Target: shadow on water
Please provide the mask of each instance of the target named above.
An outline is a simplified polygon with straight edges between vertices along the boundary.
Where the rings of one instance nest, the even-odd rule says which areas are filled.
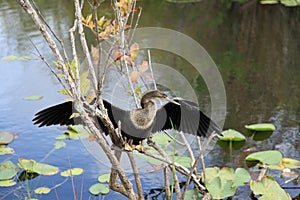
[[[143,11],[139,27],[154,26],[165,27],[179,31],[188,35],[199,42],[208,52],[216,63],[222,75],[227,93],[227,114],[225,128],[233,128],[245,133],[244,125],[261,122],[270,122],[275,124],[276,130],[267,140],[257,141],[248,138],[242,148],[233,152],[234,162],[230,163],[229,151],[222,149],[218,146],[211,152],[206,161],[208,166],[222,166],[226,165],[243,166],[243,152],[247,149],[265,150],[276,149],[281,151],[284,156],[300,160],[300,113],[300,61],[299,57],[300,47],[300,7],[290,8],[279,5],[259,5],[255,0],[242,5],[234,4],[229,8],[219,1],[204,1],[200,3],[184,4],[174,4],[163,1],[140,1]],[[52,149],[55,137],[63,131],[55,127],[40,129],[32,125],[31,120],[35,112],[47,106],[61,102],[66,98],[56,92],[62,88],[41,61],[34,60],[38,58],[28,38],[32,39],[50,61],[53,57],[32,22],[16,4],[14,0],[0,1],[0,40],[1,48],[0,57],[11,55],[29,55],[35,59],[27,61],[17,61],[9,62],[0,60],[1,79],[0,96],[0,131],[4,130],[20,134],[18,138],[11,145],[17,153],[12,156],[0,157],[0,162],[4,159],[10,159],[16,163],[18,157],[40,160]],[[54,153],[47,159],[47,163],[54,164],[63,170],[68,168],[68,159],[75,167],[82,167],[86,169],[84,199],[90,197],[87,189],[90,185],[94,184],[98,175],[104,172],[109,172],[109,168],[98,163],[84,149],[83,145],[78,141],[67,141],[67,147]],[[194,75],[192,67],[184,60],[166,52],[153,51],[153,61],[171,66],[182,73],[193,86],[199,98],[200,107],[208,112],[210,111],[210,100],[208,91],[202,78]],[[71,27],[74,9],[71,1],[38,1],[37,6],[41,9],[49,23],[63,40],[68,39],[67,30]],[[146,172],[141,176],[148,191],[155,185],[164,185],[161,174]],[[57,189],[59,196],[72,196],[71,185],[66,184]],[[31,95],[40,95],[44,96],[43,100],[31,102],[24,101],[23,97]],[[56,184],[62,180],[58,175],[56,179],[40,178],[40,184],[50,182]],[[103,13],[108,14],[110,9],[108,1],[103,8]],[[120,198],[117,194],[111,193],[108,198]],[[9,191],[0,187],[0,193]],[[55,199],[54,193],[48,196]]]

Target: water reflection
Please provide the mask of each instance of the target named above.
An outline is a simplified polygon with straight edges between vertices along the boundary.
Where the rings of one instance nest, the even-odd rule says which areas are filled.
[[[209,53],[217,64],[224,80],[227,94],[228,114],[226,120],[226,128],[234,128],[243,132],[245,124],[264,122],[272,122],[278,128],[268,140],[257,142],[248,138],[243,149],[254,147],[258,150],[278,149],[286,156],[300,160],[300,136],[299,132],[300,110],[300,90],[299,86],[300,72],[300,60],[298,55],[300,51],[300,35],[299,8],[288,8],[278,5],[271,6],[259,5],[254,1],[243,6],[235,5],[229,9],[217,1],[205,1],[193,4],[171,4],[164,1],[140,1],[143,9],[140,26],[157,26],[169,28],[185,33],[199,42]],[[37,110],[62,101],[65,97],[56,92],[61,88],[42,62],[36,60],[38,57],[28,38],[29,36],[51,62],[53,57],[32,22],[13,0],[0,1],[0,57],[11,55],[30,55],[34,60],[22,62],[10,62],[0,61],[1,80],[0,95],[0,129],[19,133],[20,137],[11,145],[18,151],[16,156],[30,158],[39,160],[51,149],[57,135],[63,132],[55,127],[44,129],[38,129],[31,124],[32,116]],[[42,11],[50,25],[63,40],[68,39],[68,29],[72,26],[74,13],[72,1],[37,1],[37,5]],[[78,167],[89,159],[89,173],[85,178],[87,185],[94,183],[101,167],[92,157],[83,150],[83,146],[77,141],[69,141],[66,149],[54,154],[48,161],[66,169],[66,159],[70,158],[74,166]],[[185,61],[175,56],[153,52],[153,61],[171,66],[182,73],[192,83],[200,99],[201,107],[209,111],[210,98],[202,77],[195,77],[193,72]],[[229,164],[228,152],[217,147],[207,159],[208,166]],[[33,94],[45,96],[42,101],[32,102],[23,101],[22,98]],[[143,173],[145,184],[156,184],[161,180],[150,178]],[[108,15],[110,1],[102,11]],[[233,153],[235,157],[239,157],[240,150]],[[85,196],[90,196],[86,191]],[[237,161],[237,165],[243,165]],[[36,151],[38,147],[40,154]]]

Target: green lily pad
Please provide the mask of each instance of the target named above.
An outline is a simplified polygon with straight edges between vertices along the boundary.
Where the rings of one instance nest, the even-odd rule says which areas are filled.
[[[237,187],[243,185],[250,180],[250,174],[245,169],[239,168],[234,171],[234,169],[232,168],[225,167],[221,169],[220,169],[216,167],[212,168],[206,168],[206,177],[205,184],[207,188],[207,189],[214,199],[221,199],[232,196],[235,194],[236,190]]]
[[[170,156],[171,160],[185,167],[191,167],[191,158],[187,156]]]
[[[57,167],[50,165],[37,162],[34,160],[29,160],[21,158],[19,158],[18,161],[19,161],[18,166],[24,170],[31,173],[37,173],[43,175],[53,175],[57,173],[58,173],[59,169]]]
[[[8,161],[5,162],[0,165],[0,180],[10,179],[12,178],[17,174],[18,170],[17,166],[12,162],[8,160]]]
[[[57,140],[62,140],[67,139],[74,140],[82,138],[86,138],[89,137],[89,132],[83,127],[85,126],[79,125],[69,125],[68,128],[68,130],[63,134],[56,137]]]
[[[34,95],[30,96],[24,97],[24,100],[40,100],[44,97],[42,96],[37,95]]]
[[[259,124],[245,125],[245,128],[249,130],[256,131],[275,131],[276,128],[275,128],[274,124],[268,123],[261,123]]]
[[[156,133],[158,134],[154,134],[152,138],[153,141],[160,145],[165,145],[171,142],[171,138],[167,135],[163,133]]]
[[[298,160],[293,159],[289,158],[282,158],[281,162],[279,164],[275,165],[269,165],[267,166],[271,169],[278,170],[283,170],[288,168],[289,169],[295,169],[300,168],[300,161]]]
[[[246,157],[246,161],[255,162],[260,162],[271,165],[279,164],[282,158],[282,154],[278,151],[274,150],[270,150],[268,151],[264,151],[253,153],[251,154]]]
[[[110,173],[105,173],[107,174],[103,174],[98,177],[98,181],[102,183],[107,182],[109,182],[110,178]]]
[[[69,169],[62,172],[61,173],[60,175],[66,177],[79,175],[83,173],[85,171],[81,168],[72,168],[71,170]]]
[[[223,136],[224,137],[220,137],[220,140],[223,141],[231,141],[236,142],[243,141],[245,140],[245,136],[239,132],[235,130],[231,129],[229,129],[227,130],[222,132]]]
[[[46,187],[40,187],[38,188],[37,188],[33,191],[37,194],[47,194],[52,190],[50,188]]]
[[[0,187],[7,187],[11,186],[16,185],[16,182],[12,180],[4,180],[0,181]]]
[[[6,145],[10,143],[14,140],[14,137],[12,133],[4,131],[5,132],[0,132],[0,145]]]
[[[109,193],[109,188],[105,185],[101,183],[97,183],[93,185],[89,188],[89,192],[94,195],[97,195],[101,194],[105,195],[105,194]]]
[[[192,200],[190,199],[197,200],[202,200],[203,196],[197,189],[191,189],[189,190],[185,193],[184,200]]]
[[[268,176],[264,176],[261,181],[251,181],[250,183],[250,187],[254,194],[257,195],[263,195],[258,199],[261,200],[272,200],[276,199],[281,200],[288,200],[292,199],[290,197],[280,186],[274,179],[274,178]]]
[[[3,148],[2,146],[0,149],[0,155],[11,154],[15,153],[14,152],[14,149],[13,148],[5,147]]]

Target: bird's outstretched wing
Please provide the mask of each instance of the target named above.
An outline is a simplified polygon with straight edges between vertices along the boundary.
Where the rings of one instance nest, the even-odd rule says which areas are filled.
[[[35,124],[39,124],[39,127],[45,126],[56,125],[74,125],[76,121],[77,124],[81,124],[82,122],[79,116],[74,115],[74,117],[73,118],[72,114],[77,112],[76,111],[73,106],[73,102],[72,101],[68,101],[45,109],[35,114],[35,118],[32,120]],[[104,100],[103,99],[104,106],[107,110],[108,116],[111,120],[115,128],[116,126],[117,128],[117,124],[120,119],[126,114],[126,111],[122,109],[112,105],[108,101]],[[106,130],[104,125],[103,124],[100,120],[98,120],[100,125],[104,132]]]
[[[170,129],[175,129],[182,132],[196,135],[201,136],[206,136],[214,131],[220,135],[220,129],[216,123],[212,121],[209,117],[204,114],[195,103],[187,100],[179,99],[173,99],[181,105],[178,105],[170,102],[164,105],[164,106],[157,110],[154,124],[152,130],[153,133],[158,131]]]

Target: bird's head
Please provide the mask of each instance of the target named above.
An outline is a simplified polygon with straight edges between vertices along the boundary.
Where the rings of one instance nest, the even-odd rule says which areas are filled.
[[[180,105],[179,103],[173,100],[169,99],[167,95],[164,93],[157,90],[153,90],[155,91],[146,92],[148,93],[144,94],[141,100],[142,105],[144,105],[148,102],[153,100],[154,99],[159,99],[163,100],[168,101],[175,104]]]

